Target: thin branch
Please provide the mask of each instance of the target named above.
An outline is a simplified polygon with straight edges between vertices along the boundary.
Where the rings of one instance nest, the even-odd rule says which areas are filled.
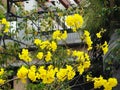
[[[69,87],[72,88],[78,86],[80,86],[91,83],[91,81],[87,82],[75,85]]]
[[[12,38],[9,38],[9,39],[14,41],[18,43],[20,43],[27,46],[28,45],[20,41],[16,40]]]
[[[5,82],[4,84],[0,85],[0,87],[1,87],[6,84],[12,81],[20,79],[17,77],[15,78],[13,78]]]
[[[7,53],[0,53],[1,54],[12,56],[13,56],[17,59],[15,60],[21,61],[27,65],[29,66],[30,65],[26,62],[20,59],[18,58],[20,57]]]
[[[3,44],[5,49],[6,49],[5,38],[3,35]]]
[[[0,52],[0,54],[2,54],[11,56],[18,57],[14,55],[13,54],[5,53],[4,53]]]

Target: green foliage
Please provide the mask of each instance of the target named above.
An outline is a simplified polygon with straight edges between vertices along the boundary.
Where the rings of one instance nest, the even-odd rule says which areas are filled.
[[[120,51],[120,29],[116,30],[116,31],[113,35],[110,42],[108,54],[107,53],[104,57],[104,64],[107,72],[108,70],[111,74],[115,73],[113,72],[118,69],[120,65],[120,53],[119,55]]]
[[[0,5],[0,19],[4,18],[5,16],[5,11],[2,5]]]
[[[45,89],[45,85],[42,83],[36,83],[38,84],[34,83],[36,84],[32,83],[29,83],[26,87],[27,90],[45,90],[44,87]]]
[[[90,30],[92,32],[94,32],[100,28],[101,28],[104,23],[104,20],[105,18],[103,14],[103,10],[104,6],[103,1],[99,0],[85,0],[87,1],[83,0],[81,1],[83,1],[82,5],[84,10],[84,16],[85,24],[84,28]]]

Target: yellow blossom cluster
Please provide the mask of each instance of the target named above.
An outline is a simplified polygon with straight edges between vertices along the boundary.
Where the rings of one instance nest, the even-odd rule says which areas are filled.
[[[51,45],[50,41],[46,40],[46,41],[41,42],[40,47],[42,50],[45,49],[51,49]]]
[[[82,75],[84,71],[90,67],[91,63],[90,61],[85,61],[84,63],[80,63],[78,67],[78,71],[80,74],[81,75]]]
[[[103,45],[101,47],[104,54],[106,54],[108,51],[108,45],[106,40]]]
[[[79,64],[77,68],[79,73],[81,74],[79,75],[82,75],[86,68],[87,70],[89,68],[91,64],[89,55],[86,53],[82,51],[73,51],[73,55],[71,56],[77,57],[77,62],[78,60]]]
[[[35,82],[37,77],[36,74],[36,66],[34,65],[32,65],[28,71],[28,77],[31,81]]]
[[[57,47],[57,43],[55,41],[51,41],[51,42],[47,40],[45,41],[43,41],[39,39],[35,39],[34,42],[34,44],[38,46],[39,48],[43,50],[44,49],[54,51],[52,52],[56,51]]]
[[[37,57],[40,61],[43,57],[43,52],[38,52]]]
[[[4,84],[5,82],[5,80],[1,79],[0,80],[0,85]]]
[[[47,62],[51,60],[52,60],[52,55],[50,51],[48,51],[45,57],[45,59]]]
[[[64,31],[64,33],[61,32],[63,31],[57,30],[53,32],[52,38],[55,40],[65,40],[67,37],[67,31]]]
[[[82,16],[78,14],[73,14],[75,15],[71,15],[67,16],[65,21],[67,25],[71,27],[75,33],[77,30],[77,29],[81,28],[83,24],[83,17]]]
[[[102,36],[101,37],[101,32],[97,32],[99,33],[96,33],[97,38],[101,38]]]
[[[2,32],[6,33],[9,32],[10,24],[4,17],[1,21],[1,24],[5,25],[4,31]]]
[[[27,78],[28,78],[34,82],[34,80],[35,82],[37,77],[36,74],[36,67],[37,66],[33,65],[29,68],[31,69],[29,69],[24,66],[23,66],[19,69],[17,73],[17,77],[21,79],[23,83],[25,83]]]
[[[112,88],[116,86],[118,83],[117,79],[115,78],[109,78],[108,80],[103,78],[102,76],[98,77],[94,77],[94,78],[89,76],[88,74],[86,78],[87,78],[87,81],[93,81],[94,83],[94,87],[95,89],[99,88],[104,87],[104,90],[112,90]]]
[[[105,84],[106,84],[106,80],[102,78],[104,77],[101,76],[100,77],[96,78],[98,77],[93,78],[94,84],[94,88],[96,88],[94,89],[99,88]]]
[[[2,68],[0,68],[0,76],[4,74],[4,69]]]
[[[96,33],[97,38],[101,38],[103,36],[101,34],[105,32],[105,31],[107,31],[102,28],[100,32]]]
[[[2,68],[0,68],[0,85],[4,84],[5,81],[6,80],[2,79],[2,77],[4,73],[4,69]]]
[[[53,65],[49,65],[46,69],[44,66],[41,66],[38,68],[37,69],[35,65],[33,65],[29,67],[31,68],[29,69],[28,69],[24,66],[23,66],[19,69],[17,73],[17,77],[21,79],[23,83],[24,82],[25,82],[28,77],[32,82],[34,82],[38,80],[43,80],[41,81],[45,84],[49,84],[52,83],[56,80],[60,81],[64,81],[66,79],[71,80],[75,75],[75,71],[74,71],[72,66],[68,65],[66,65],[66,68],[60,68],[58,71],[58,68],[54,68],[54,67]]]
[[[49,50],[45,56],[43,52],[38,52],[37,57],[40,61],[41,59],[42,61],[43,57],[45,57],[45,61],[48,62],[51,60],[52,60],[52,55],[50,51]]]
[[[84,62],[85,60],[89,61],[90,59],[89,55],[86,53],[82,51],[78,51],[74,50],[72,53],[72,56],[77,57],[77,60],[80,62]]]
[[[55,75],[58,70],[58,69],[53,67],[53,65],[49,65],[47,69],[46,70],[44,66],[40,66],[38,69],[38,78],[43,80],[41,81],[46,84],[48,84],[54,82],[55,78]]]
[[[37,69],[35,65],[33,65],[29,68],[31,69],[27,69],[27,68],[23,66],[19,69],[17,73],[17,77],[20,78],[24,83],[28,77],[31,81],[35,82],[37,80],[41,80],[42,78],[42,82],[46,84],[52,83],[54,81],[55,77],[55,73],[58,71],[57,68],[53,68],[53,66],[51,65],[48,66],[48,70],[47,68],[46,70],[44,66],[41,66]]]
[[[22,53],[20,54],[19,52],[19,58],[25,61],[25,62],[29,62],[32,61],[31,57],[29,55],[28,49],[22,49]]]
[[[37,53],[36,57],[40,60],[45,60],[47,62],[51,60],[52,60],[52,52],[55,52],[57,49],[57,43],[56,42],[52,40],[52,41],[47,40],[43,41],[39,39],[35,39],[34,42],[35,45],[37,45],[40,51]]]
[[[117,82],[116,78],[110,78],[107,80],[102,78],[104,77],[100,76],[99,78],[95,78],[93,79],[94,83],[94,88],[100,88],[102,85],[104,88],[104,90],[112,90],[112,88],[116,86],[118,82]]]
[[[91,39],[90,34],[87,30],[85,30],[83,36],[84,39],[87,45],[88,45],[88,50],[87,48],[88,51],[92,49],[92,45],[93,43]]]
[[[109,78],[105,84],[102,86],[104,86],[104,90],[112,90],[113,87],[117,86],[118,82],[116,78]]]
[[[38,45],[37,46],[41,44],[41,40],[37,38],[34,40],[34,44]]]
[[[21,79],[23,83],[25,83],[27,78],[28,70],[25,66],[23,66],[18,70],[17,75],[17,77]]]
[[[64,81],[66,79],[71,80],[75,75],[75,71],[74,71],[72,66],[68,65],[66,65],[66,68],[60,68],[57,73],[57,77],[59,81]]]

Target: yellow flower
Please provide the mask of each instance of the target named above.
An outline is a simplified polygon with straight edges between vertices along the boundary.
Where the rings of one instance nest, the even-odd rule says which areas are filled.
[[[68,80],[71,80],[75,75],[75,71],[74,71],[72,66],[68,65],[66,65],[67,67],[66,68],[68,72],[67,75]]]
[[[44,66],[41,66],[38,70],[40,74],[39,75],[42,80],[43,83],[45,84],[49,84],[53,82],[55,78],[56,68],[54,69],[53,65],[49,65],[48,68],[48,70],[44,69]]]
[[[47,70],[44,69],[44,66],[40,66],[38,69],[38,71],[40,74],[39,73],[39,78],[43,79],[46,78]]]
[[[6,24],[6,22],[7,22],[5,18],[2,19],[2,24]]]
[[[83,23],[83,17],[82,16],[78,14],[74,14],[73,17],[75,26],[78,30],[78,28],[82,27]]]
[[[104,84],[103,83],[104,89],[105,90],[112,90],[112,88],[116,86],[118,83],[116,78],[109,78],[107,82]]]
[[[106,30],[102,28],[101,28],[100,32],[96,33],[97,38],[101,38],[103,36],[101,34],[105,32]]]
[[[31,71],[36,72],[36,66],[34,65],[33,64],[30,68]]]
[[[66,79],[71,80],[75,75],[75,71],[74,71],[72,66],[68,65],[66,65],[66,68],[60,68],[57,73],[58,82],[59,81],[64,81]]]
[[[104,90],[112,90],[112,88],[107,82],[104,86]]]
[[[34,44],[39,45],[41,44],[41,40],[39,39],[35,39],[34,42]]]
[[[38,52],[37,57],[38,59],[42,59],[43,57],[43,52]]]
[[[65,32],[61,35],[61,39],[65,40],[67,37],[67,31],[63,31]]]
[[[95,90],[96,88],[100,88],[102,86],[107,83],[107,80],[103,79],[103,77],[101,75],[99,78],[95,78],[93,79],[94,81],[94,86]]]
[[[57,47],[57,46],[56,42],[52,41],[51,44],[51,48],[53,52],[56,51]]]
[[[57,40],[61,40],[61,34],[60,30],[57,30],[53,32],[52,38]]]
[[[0,85],[4,84],[5,80],[1,79],[0,80]]]
[[[97,38],[101,38],[102,36],[101,37],[101,32],[97,33],[96,34]]]
[[[67,37],[67,31],[63,31],[65,32],[63,33],[59,30],[57,30],[53,32],[52,38],[56,40],[63,40],[61,39],[65,40]]]
[[[18,70],[17,75],[17,77],[21,79],[24,84],[25,82],[27,77],[28,71],[29,70],[25,67],[23,66]]]
[[[4,74],[4,69],[2,67],[0,70],[0,76]]]
[[[29,53],[27,49],[22,49],[22,53],[20,54],[19,52],[19,58],[27,62],[33,61],[32,60],[29,55]]]
[[[94,78],[90,77],[90,75],[88,75],[86,76],[87,80],[88,81],[92,81],[93,79]]]
[[[108,51],[108,45],[106,41],[105,41],[103,45],[101,46],[102,48],[103,53],[106,54]]]
[[[6,25],[5,26],[5,30],[2,32],[6,33],[9,32],[10,23],[4,18],[2,20],[2,24]]]
[[[73,23],[74,19],[72,15],[68,15],[70,16],[67,16],[65,21],[68,26],[73,27],[74,25],[74,21]]]
[[[71,71],[69,71],[67,75],[68,80],[74,79],[73,78],[75,75],[75,71],[73,70]]]
[[[84,39],[87,45],[88,45],[88,50],[87,48],[88,51],[92,49],[92,46],[93,42],[91,40],[90,34],[86,29],[84,32]]]
[[[118,83],[116,78],[109,78],[108,80],[109,86],[114,87],[115,87]]]
[[[85,52],[85,56],[84,56],[87,61],[91,60],[90,59],[89,55],[86,53]]]
[[[73,67],[69,65],[66,65],[66,69],[69,71],[72,71],[73,69]]]
[[[48,84],[53,82],[55,78],[55,73],[54,69],[48,69],[47,72],[46,78],[43,79],[43,83],[48,83]]]
[[[48,71],[49,70],[53,69],[53,65],[49,65],[48,67]]]
[[[90,61],[86,61],[83,63],[83,67],[86,69],[89,68],[91,64]]]
[[[58,68],[53,69],[56,71],[54,72],[58,72]]]
[[[6,33],[10,31],[8,30],[10,29],[6,28],[5,29],[3,32]]]
[[[84,32],[84,36],[87,36],[87,38],[90,34],[86,29]]]
[[[28,77],[28,78],[34,82],[35,80],[36,82],[36,76],[35,72],[29,70]]]
[[[86,54],[82,51],[73,51],[73,55],[71,55],[77,57],[77,60],[81,62],[84,62],[86,58],[85,57],[84,55]]]
[[[71,15],[67,16],[65,21],[67,25],[71,27],[72,28],[75,33],[76,31],[76,29],[81,28],[83,24],[83,17],[82,16],[78,14],[73,14],[75,15]]]
[[[99,88],[103,86],[104,88],[104,90],[112,90],[112,88],[116,86],[118,83],[116,78],[109,78],[108,80],[104,79],[103,78],[101,75],[100,77],[96,78],[98,77],[93,78],[94,84],[94,88],[96,88],[94,89]]]
[[[82,75],[84,71],[84,66],[80,64],[77,69],[78,69],[79,74]]]
[[[42,42],[41,43],[40,47],[43,51],[43,49],[50,49],[50,47],[51,43],[47,40]]]
[[[9,28],[10,26],[10,22],[7,21],[5,25],[5,28]]]
[[[52,55],[50,51],[48,51],[46,57],[45,58],[46,62],[50,61],[52,58],[51,59]]]
[[[60,69],[57,73],[57,77],[59,81],[64,81],[67,77],[67,69],[60,68]]]

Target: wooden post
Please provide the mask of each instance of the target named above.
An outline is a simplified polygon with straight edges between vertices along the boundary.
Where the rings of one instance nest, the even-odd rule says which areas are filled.
[[[63,3],[62,4],[65,8],[69,8],[70,6],[70,2],[67,0],[58,0],[61,2],[59,3]]]
[[[14,80],[13,85],[14,90],[26,90],[26,86],[28,82],[26,80],[26,83],[24,83],[20,80]]]
[[[81,0],[73,0],[77,3],[75,4],[79,4]]]

